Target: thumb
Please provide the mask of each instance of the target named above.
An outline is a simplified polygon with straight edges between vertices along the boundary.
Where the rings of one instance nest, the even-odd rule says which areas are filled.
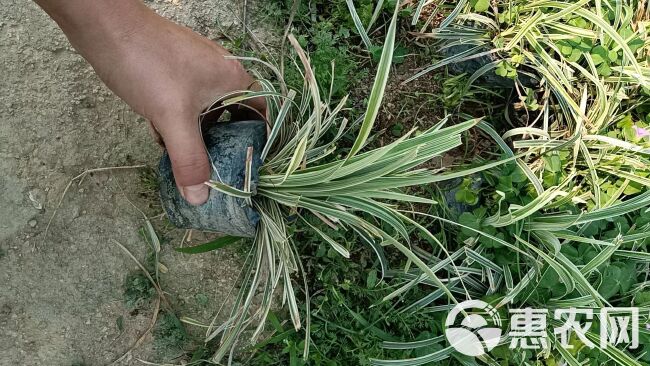
[[[187,202],[193,205],[201,205],[207,201],[209,194],[209,188],[203,183],[209,180],[211,173],[210,165],[202,137],[199,129],[198,122],[188,123],[179,123],[177,121],[173,123],[164,123],[159,130],[170,158],[175,181],[180,192]]]

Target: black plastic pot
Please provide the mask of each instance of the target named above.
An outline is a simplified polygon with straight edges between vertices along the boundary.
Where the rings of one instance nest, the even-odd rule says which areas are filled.
[[[453,75],[466,74],[468,77],[472,75],[483,67],[500,59],[496,54],[491,54],[459,62],[452,63],[448,65],[448,69]],[[494,73],[494,69],[482,75],[478,80],[477,84],[489,87],[508,88],[513,88],[515,85],[512,79],[500,76]],[[442,53],[443,57],[450,57],[460,53],[465,52],[475,47],[473,44],[459,44],[444,49]],[[520,82],[526,87],[535,88],[539,86],[539,80],[531,76],[521,72],[518,77]],[[489,51],[489,47],[485,47],[476,52],[479,53]]]
[[[240,237],[254,237],[259,220],[259,214],[242,199],[233,197],[211,189],[208,201],[200,206],[192,206],[185,201],[180,194],[175,183],[168,154],[165,152],[159,164],[160,189],[162,204],[171,222],[178,227],[184,228],[218,232]],[[266,126],[264,121],[243,121],[235,122],[219,123],[208,129],[204,134],[204,139],[212,164],[217,170],[212,172],[211,179],[239,189],[243,189],[245,176],[245,169],[248,146],[253,146],[253,153],[251,185],[252,193],[256,190],[261,164],[260,155],[266,141]]]
[[[458,178],[452,180],[435,183],[442,194],[450,211],[452,218],[457,219],[462,213],[469,212],[475,207],[462,202],[458,202],[456,198],[456,194],[461,188],[464,178]],[[482,179],[479,174],[475,174],[468,177],[472,179],[471,188],[478,192],[480,189],[482,183]]]

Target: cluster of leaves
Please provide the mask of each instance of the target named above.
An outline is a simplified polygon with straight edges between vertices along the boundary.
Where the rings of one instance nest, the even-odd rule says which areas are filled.
[[[349,6],[353,6],[361,24],[368,27],[378,20],[389,20],[397,0],[389,0],[378,2],[373,0],[349,1],[343,0],[329,1],[325,0],[305,1],[298,1],[294,8],[294,0],[276,0],[269,5],[274,9],[279,9],[283,16],[277,19],[288,19],[293,9],[295,11],[292,31],[296,34],[299,44],[308,52],[317,83],[321,86],[321,94],[338,100],[356,86],[350,82],[367,79],[370,65],[366,61],[368,53],[374,63],[379,63],[383,49],[382,44],[372,44],[366,49],[360,46],[362,36],[356,26]],[[284,79],[291,88],[298,90],[303,86],[304,78],[300,67],[286,60]],[[409,49],[398,45],[393,51],[393,63],[398,64],[404,62]],[[405,10],[399,16],[406,16],[410,13]],[[377,34],[382,37],[383,32]]]
[[[352,51],[346,41],[350,36],[350,28],[342,27],[335,27],[331,21],[322,20],[314,24],[309,30],[298,37],[299,42],[303,48],[310,50],[310,57],[318,84],[323,86],[331,84],[331,90],[327,90],[322,86],[321,94],[328,95],[336,99],[343,97],[351,87],[350,81],[360,78],[369,71],[360,67],[358,62],[353,55]],[[297,65],[288,62],[285,76],[287,84],[294,89],[301,88],[304,81],[303,77]]]
[[[294,8],[294,25],[298,40],[302,47],[308,51],[318,84],[322,86],[331,85],[331,97],[336,99],[345,95],[350,88],[350,80],[358,80],[367,70],[361,67],[353,52],[354,47],[351,38],[355,38],[355,28],[352,19],[344,1],[329,1],[321,0],[306,2],[299,2],[295,9],[293,0],[277,0],[270,5],[281,8],[283,16],[277,19],[287,19]],[[291,88],[301,90],[304,80],[300,67],[287,60],[285,64],[285,80]],[[361,18],[369,20],[372,15],[372,1],[367,1],[357,9]],[[321,94],[329,95],[330,91],[322,87]]]
[[[612,203],[616,200],[640,192],[642,187],[650,185],[647,155],[650,150],[647,126],[649,71],[647,60],[648,16],[643,7],[634,1],[541,2],[520,0],[491,2],[473,1],[452,5],[448,22],[429,36],[441,39],[445,48],[453,48],[470,41],[477,46],[444,59],[423,71],[427,72],[461,60],[467,65],[467,59],[479,59],[481,63],[472,65],[468,84],[478,82],[492,71],[497,75],[512,82],[502,94],[518,96],[512,108],[503,113],[511,130],[499,131],[519,151],[530,151],[527,162],[546,188],[556,185],[577,170],[574,182],[580,186],[578,194],[589,209]],[[536,163],[546,147],[558,147],[542,160],[544,164]],[[498,117],[492,117],[491,121],[498,125]],[[509,91],[513,86],[517,87],[513,94]],[[463,90],[470,91],[471,87],[467,85]]]

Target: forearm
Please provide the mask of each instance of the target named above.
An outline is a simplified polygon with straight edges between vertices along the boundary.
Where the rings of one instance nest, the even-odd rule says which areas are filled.
[[[133,33],[138,32],[148,23],[158,16],[143,4],[141,0],[34,0],[38,5],[45,10],[64,32],[73,46],[93,65],[104,60],[120,56],[116,52],[121,48],[121,44],[131,37]]]
[[[75,41],[83,41],[90,39],[104,38],[108,35],[119,37],[132,31],[142,23],[144,15],[151,12],[140,0],[34,0],[38,5],[50,15],[64,32]]]

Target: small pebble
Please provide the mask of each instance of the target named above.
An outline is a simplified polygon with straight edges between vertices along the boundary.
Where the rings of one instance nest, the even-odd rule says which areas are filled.
[[[32,204],[35,209],[40,210],[43,208],[43,203],[45,200],[45,195],[43,191],[39,189],[33,189],[28,192],[28,197]]]

